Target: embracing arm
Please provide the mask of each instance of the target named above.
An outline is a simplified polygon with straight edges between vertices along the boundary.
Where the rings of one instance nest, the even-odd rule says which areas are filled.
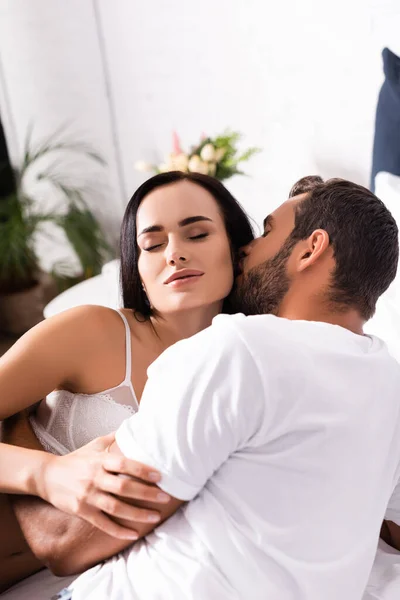
[[[66,381],[67,373],[78,369],[73,357],[68,359],[67,355],[70,346],[62,325],[78,317],[78,321],[83,317],[73,313],[38,325],[22,337],[0,360],[0,422],[34,404],[59,385]],[[36,475],[41,473],[47,460],[47,453],[0,444],[0,462],[2,466],[0,473],[0,492],[9,493],[36,494]],[[40,446],[34,445],[33,447],[40,451]]]
[[[109,456],[117,462],[118,471],[127,457],[147,463],[162,471],[161,488],[171,495],[171,500],[164,507],[159,507],[160,517],[158,524],[173,515],[183,502],[193,499],[224,462],[258,430],[263,402],[257,403],[257,398],[262,398],[257,368],[247,348],[239,343],[234,330],[222,331],[221,337],[217,329],[217,334],[209,331],[179,343],[167,350],[150,368],[139,411],[123,423],[116,433],[116,443],[111,446]],[[98,562],[110,554],[108,540],[101,534],[94,533],[79,549],[71,540],[70,551],[60,568],[63,573],[75,572]],[[143,522],[133,524],[139,538],[151,532],[157,523]],[[148,501],[137,504],[150,510],[155,507]],[[186,358],[184,375],[182,371],[182,355]],[[248,396],[256,399],[250,404],[247,400]],[[242,376],[242,370],[248,374],[248,380]],[[126,521],[118,519],[119,524],[126,525]],[[79,550],[79,566],[76,561]],[[216,335],[220,343],[215,343]]]
[[[102,532],[89,523],[77,517],[62,512],[39,498],[31,496],[24,497],[16,496],[12,503],[14,511],[24,536],[34,555],[54,573],[59,576],[65,576],[79,573],[100,561],[105,559],[121,551],[129,545],[132,541],[114,538]],[[93,540],[97,546],[98,558],[92,560],[88,557],[86,548],[90,545]]]
[[[387,544],[400,551],[400,480],[398,475],[397,482],[392,492],[392,494],[389,500],[382,526],[380,536]]]
[[[123,503],[110,495],[107,500],[109,504],[109,513],[125,515],[123,527],[101,515],[108,522],[102,527],[114,535],[107,535],[89,522],[61,511],[39,498],[31,496],[17,496],[11,497],[14,510],[24,536],[36,557],[57,574],[62,575],[77,573],[122,550],[137,538],[137,533],[131,529],[136,525],[133,519],[146,519],[150,515],[158,516],[158,512],[144,510],[147,502],[143,502],[143,509],[126,505],[127,499],[122,497]],[[80,461],[95,463],[99,456],[110,460],[109,466],[117,472],[134,474],[138,476],[135,482],[132,477],[123,479],[113,475],[116,484],[115,491],[132,498],[153,499],[152,508],[158,509],[160,504],[156,504],[158,488],[147,481],[155,478],[155,471],[133,461],[108,455],[105,451],[113,440],[113,434],[98,439],[75,453],[75,468],[73,463],[67,467],[74,474],[80,467]],[[8,442],[40,450],[40,445],[24,415],[17,415],[11,422],[5,423],[5,438]],[[82,506],[76,509],[83,513],[94,508],[88,503],[93,490],[82,488]],[[72,454],[67,457],[55,457],[44,453],[48,459],[57,461],[74,458]],[[95,478],[87,472],[89,487],[94,488]],[[16,451],[23,449],[5,445],[5,447]],[[68,475],[66,471],[57,476],[63,479]],[[58,478],[54,472],[53,482]],[[63,495],[63,488],[58,492]]]
[[[78,574],[121,551],[133,543],[132,540],[117,539],[108,535],[78,518],[63,514],[53,507],[35,498],[26,498],[21,507],[18,506],[20,499],[16,502],[15,510],[24,533],[29,543],[34,542],[34,550],[41,561],[49,567],[52,572],[59,576]],[[135,500],[134,504],[150,514],[158,510],[157,521],[133,521],[116,517],[116,521],[125,527],[133,527],[136,533],[134,539],[139,539],[151,532],[154,528],[174,513],[183,502],[173,498],[168,503],[163,505],[145,500],[141,501]],[[23,514],[19,511],[23,507]],[[125,503],[129,501],[124,497]]]
[[[78,381],[85,355],[90,348],[91,340],[91,328],[88,307],[80,307],[56,316],[42,322],[30,330],[15,343],[0,359],[0,420],[3,420],[38,402],[53,390],[62,387],[68,389],[72,382]],[[1,491],[3,482],[1,477],[0,486]],[[87,328],[85,332],[85,323]]]
[[[395,523],[391,521],[385,520],[383,523],[380,536],[387,544],[400,551],[400,526]]]

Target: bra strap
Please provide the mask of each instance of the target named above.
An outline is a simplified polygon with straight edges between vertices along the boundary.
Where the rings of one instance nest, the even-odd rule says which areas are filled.
[[[120,316],[124,322],[126,335],[126,359],[125,380],[123,381],[128,381],[131,386],[131,334],[129,325],[127,320],[125,316],[121,311],[117,309],[116,311]]]

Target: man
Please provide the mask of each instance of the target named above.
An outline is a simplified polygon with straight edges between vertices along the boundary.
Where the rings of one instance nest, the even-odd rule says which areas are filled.
[[[110,598],[169,598],[339,600],[361,598],[371,567],[384,514],[397,479],[400,462],[400,368],[379,339],[363,335],[363,325],[374,313],[376,301],[395,277],[399,252],[397,227],[389,212],[371,192],[348,181],[305,179],[293,188],[292,197],[264,220],[264,235],[244,249],[243,274],[237,286],[236,300],[248,315],[219,316],[209,329],[168,349],[150,368],[140,411],[119,428],[112,450],[161,470],[160,487],[174,498],[161,512],[166,522],[149,535],[154,525],[137,524],[140,540],[122,554],[83,574],[73,586],[73,599]],[[68,571],[94,564],[118,548],[95,531],[85,543],[79,534],[64,561]]]

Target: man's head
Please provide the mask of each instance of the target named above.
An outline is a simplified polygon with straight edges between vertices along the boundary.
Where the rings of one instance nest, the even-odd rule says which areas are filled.
[[[398,230],[394,219],[383,203],[366,188],[342,179],[332,179],[325,182],[319,177],[305,177],[294,185],[286,202],[264,220],[264,234],[244,249],[246,256],[243,262],[243,275],[237,284],[236,301],[242,310],[248,314],[272,313],[282,315],[303,313],[308,306],[320,311],[342,313],[354,311],[366,322],[374,313],[377,299],[389,286],[396,274],[399,253]]]

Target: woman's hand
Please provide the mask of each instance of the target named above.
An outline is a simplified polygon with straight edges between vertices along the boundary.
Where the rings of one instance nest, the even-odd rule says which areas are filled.
[[[79,449],[65,456],[49,455],[35,481],[36,494],[62,511],[80,517],[111,536],[122,539],[137,539],[136,532],[115,522],[112,517],[132,521],[152,523],[159,521],[159,512],[141,508],[141,500],[158,504],[167,504],[171,498],[156,486],[161,477],[157,471],[140,463],[108,452],[108,449],[114,440],[114,433],[96,439]]]

